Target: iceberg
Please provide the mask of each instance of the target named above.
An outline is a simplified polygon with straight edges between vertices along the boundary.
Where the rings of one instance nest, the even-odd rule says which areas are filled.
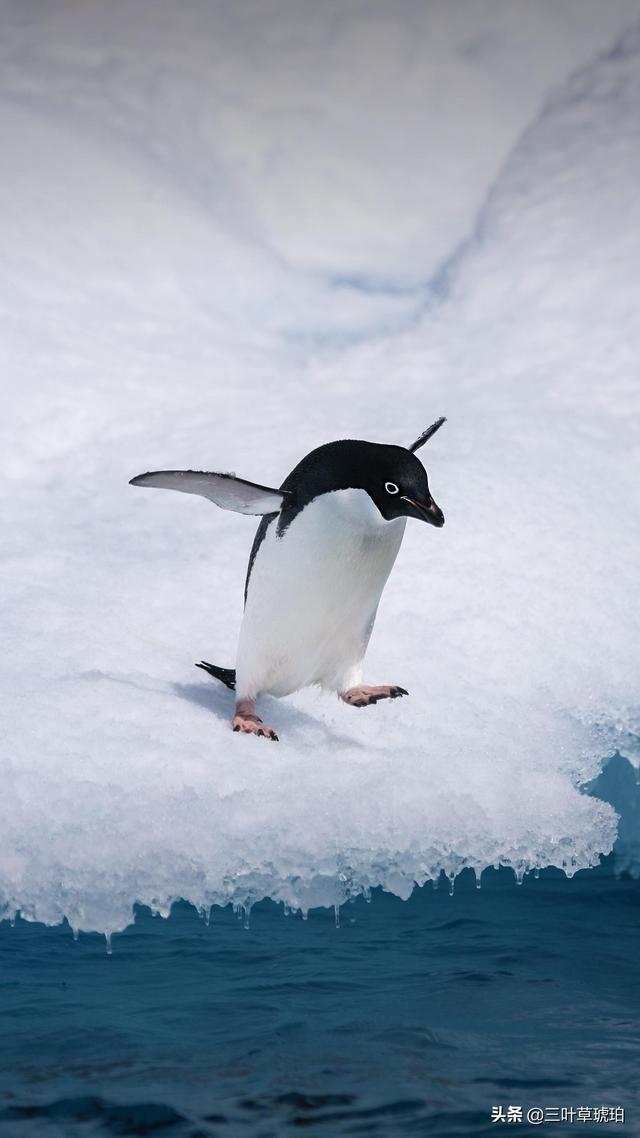
[[[500,864],[522,873],[553,864],[571,873],[594,865],[616,842],[618,817],[610,803],[584,792],[614,752],[638,765],[639,382],[640,154],[635,140],[640,103],[640,29],[635,26],[587,63],[633,11],[631,4],[591,5],[594,21],[580,21],[581,4],[534,17],[541,42],[557,19],[581,22],[573,53],[533,72],[495,131],[494,62],[518,52],[515,26],[486,42],[469,26],[447,25],[445,78],[470,99],[440,142],[429,100],[407,125],[410,155],[391,136],[418,89],[423,57],[415,58],[382,132],[386,150],[378,155],[370,135],[353,151],[370,93],[363,77],[350,103],[344,90],[360,25],[348,15],[336,36],[317,14],[307,36],[287,6],[301,71],[274,81],[283,52],[297,54],[274,30],[252,76],[239,17],[230,14],[212,67],[200,42],[204,9],[186,5],[182,40],[166,8],[148,45],[143,17],[125,38],[105,43],[105,4],[58,5],[59,25],[34,30],[15,7],[0,95],[0,133],[12,159],[2,183],[5,361],[9,413],[2,428],[1,467],[4,511],[0,912],[109,934],[129,924],[135,902],[166,914],[177,897],[201,908],[271,898],[293,910],[337,905],[376,886],[407,898],[416,884]],[[231,694],[195,672],[197,659],[233,666],[252,522],[178,495],[139,496],[126,483],[138,470],[171,467],[228,470],[276,486],[305,452],[332,438],[356,437],[407,444],[440,413],[449,419],[426,456],[433,493],[448,517],[442,534],[411,526],[383,599],[367,660],[367,679],[406,685],[411,698],[357,712],[310,689],[264,709],[282,739],[277,747],[230,733]],[[462,162],[457,130],[475,99],[489,152]],[[383,81],[388,92],[407,65],[412,30],[396,28]],[[430,202],[419,190],[430,177],[449,187],[467,175],[471,191]],[[387,26],[379,5],[365,41],[375,60]],[[302,89],[313,63],[313,92],[296,113],[291,87]],[[334,212],[313,220],[338,176]],[[428,164],[419,153],[423,120],[432,129]],[[369,188],[380,171],[393,204]],[[267,88],[274,93],[258,123],[256,105]],[[504,95],[514,78],[499,68]],[[333,166],[314,167],[330,149]]]

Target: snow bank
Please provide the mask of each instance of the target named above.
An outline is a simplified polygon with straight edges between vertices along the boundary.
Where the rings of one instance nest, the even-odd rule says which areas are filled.
[[[577,5],[529,5],[526,37],[494,6],[407,5],[414,24],[330,6],[303,22],[285,5],[223,9],[154,4],[157,20],[132,23],[125,7],[57,4],[37,15],[8,4],[0,110],[3,152],[12,154],[2,185],[4,283],[0,287],[10,405],[1,444],[5,525],[0,830],[0,904],[37,919],[111,931],[128,923],[135,900],[163,911],[180,895],[201,906],[270,896],[300,907],[334,903],[377,884],[406,897],[416,881],[488,865],[586,867],[614,844],[617,818],[610,806],[579,791],[616,747],[633,760],[638,736],[638,386],[639,160],[633,134],[640,104],[637,32],[562,86],[496,173],[545,89],[607,38],[638,5]],[[450,421],[425,452],[434,492],[448,519],[443,532],[411,525],[382,604],[368,659],[369,678],[408,686],[411,699],[358,712],[311,691],[263,707],[282,742],[241,739],[229,732],[230,697],[191,667],[201,657],[232,665],[252,523],[182,496],[130,490],[127,478],[153,466],[210,466],[275,485],[314,444],[346,435],[407,443],[440,412]],[[471,116],[484,142],[470,156],[463,137]],[[559,45],[558,20],[575,31],[573,55]],[[350,88],[355,48],[372,64]],[[371,128],[374,93],[387,117]],[[254,20],[269,25],[259,50]],[[367,77],[380,61],[379,91]]]

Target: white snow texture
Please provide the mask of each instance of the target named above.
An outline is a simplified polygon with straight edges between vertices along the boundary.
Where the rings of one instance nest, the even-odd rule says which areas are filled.
[[[616,748],[633,759],[638,740],[640,231],[640,3],[636,0],[459,0],[332,0],[138,1],[3,0],[0,43],[2,417],[0,435],[3,515],[0,802],[0,912],[109,932],[128,924],[135,901],[165,912],[179,896],[201,907],[273,897],[295,908],[332,905],[378,884],[406,898],[416,882],[486,865],[588,867],[613,846],[618,821],[612,808],[579,790]],[[254,520],[221,511],[196,497],[128,487],[129,477],[153,469],[212,469],[276,487],[304,453],[323,442],[347,437],[408,444],[441,413],[449,421],[421,453],[447,524],[442,531],[412,521],[384,595],[367,658],[367,681],[404,685],[411,697],[357,711],[311,689],[261,706],[281,743],[231,733],[232,694],[192,667],[200,658],[233,667]]]

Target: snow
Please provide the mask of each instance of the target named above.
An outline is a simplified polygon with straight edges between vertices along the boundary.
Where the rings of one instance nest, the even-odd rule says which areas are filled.
[[[0,111],[3,155],[0,303],[5,414],[0,426],[4,550],[0,834],[0,905],[34,919],[111,932],[127,924],[136,900],[164,912],[180,895],[202,907],[270,896],[295,907],[333,905],[378,883],[406,898],[416,882],[485,865],[586,867],[614,844],[617,821],[612,807],[579,791],[615,750],[638,761],[638,351],[640,33],[624,28],[640,14],[638,2],[527,4],[459,4],[367,4],[136,4],[47,4],[4,3]],[[368,658],[368,679],[406,685],[411,698],[357,712],[312,690],[263,705],[282,742],[235,737],[229,728],[231,694],[192,668],[202,658],[233,666],[252,522],[187,496],[131,489],[128,478],[155,467],[228,470],[276,486],[308,449],[336,437],[408,443],[440,413],[449,421],[421,453],[448,523],[442,531],[411,523],[383,599]]]

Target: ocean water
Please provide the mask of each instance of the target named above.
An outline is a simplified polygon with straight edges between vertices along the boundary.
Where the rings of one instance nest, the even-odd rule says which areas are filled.
[[[49,927],[20,921],[0,925],[1,992],[0,1071],[0,1135],[4,1138],[89,1135],[276,1136],[308,1130],[317,1135],[474,1135],[501,1129],[490,1117],[493,1106],[533,1108],[623,1107],[625,1124],[547,1122],[539,1128],[522,1121],[528,1132],[640,1134],[638,926],[640,881],[614,876],[610,858],[598,869],[580,872],[571,881],[551,868],[517,886],[510,871],[485,871],[480,890],[469,872],[461,875],[451,896],[447,881],[417,890],[407,902],[375,889],[369,903],[361,898],[342,907],[337,928],[333,912],[312,909],[307,920],[283,914],[282,906],[263,901],[254,908],[249,925],[229,907],[215,911],[208,926],[188,904],[177,904],[167,920],[140,909],[132,926],[115,937],[108,956],[102,936],[81,934],[76,943],[69,926]]]

